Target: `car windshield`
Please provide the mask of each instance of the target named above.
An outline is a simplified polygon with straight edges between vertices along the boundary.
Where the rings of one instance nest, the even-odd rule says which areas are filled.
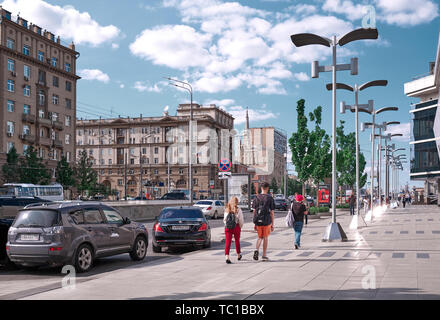
[[[212,205],[212,202],[210,201],[199,201],[195,204],[198,205]]]
[[[195,218],[204,218],[203,214],[200,209],[182,209],[178,208],[176,209],[164,209],[161,213],[159,217],[159,219],[176,219]]]
[[[45,228],[54,226],[59,224],[59,214],[57,211],[49,210],[26,210],[20,212],[15,222],[14,223],[13,227],[17,228],[26,227],[41,227]]]

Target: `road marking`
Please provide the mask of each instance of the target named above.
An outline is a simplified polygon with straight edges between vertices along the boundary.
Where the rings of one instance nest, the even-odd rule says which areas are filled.
[[[407,234],[410,232],[406,231],[400,231],[400,234]]]
[[[402,253],[396,252],[392,254],[392,258],[403,258],[405,257],[405,253]]]
[[[283,251],[279,253],[274,256],[285,256],[291,253],[291,251]]]
[[[305,252],[303,252],[297,256],[306,257],[307,257],[313,254],[315,252],[307,251]]]
[[[385,231],[385,234],[393,234],[393,231]]]
[[[416,234],[424,234],[424,231],[416,231]]]
[[[337,252],[328,251],[324,253],[319,256],[320,257],[331,257]]]
[[[433,230],[432,233],[435,234],[440,234],[440,230]]]
[[[429,253],[417,253],[417,258],[422,259],[429,259],[430,257]]]

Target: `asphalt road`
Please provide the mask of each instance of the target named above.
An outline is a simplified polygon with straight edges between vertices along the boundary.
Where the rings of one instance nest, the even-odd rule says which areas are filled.
[[[52,290],[61,286],[61,280],[65,275],[60,267],[55,268],[43,267],[36,270],[28,270],[24,269],[8,270],[0,265],[0,300],[5,299],[19,299],[34,294]],[[95,279],[107,273],[135,265],[145,265],[161,259],[169,259],[171,262],[182,256],[197,252],[197,249],[189,248],[169,249],[165,248],[161,253],[155,253],[152,251],[151,236],[154,221],[145,222],[150,235],[148,248],[146,257],[143,261],[137,262],[132,261],[128,254],[124,254],[98,259],[94,262],[94,267],[90,272],[83,274],[76,274],[78,283]],[[211,228],[223,228],[224,226],[222,218],[214,220],[210,218],[208,221]],[[245,222],[252,222],[252,214],[247,210],[243,212]],[[212,247],[220,247],[224,245],[219,241],[212,241]],[[276,211],[275,214],[278,217],[285,215],[286,211]],[[13,282],[15,289],[8,290],[8,285],[6,284]]]

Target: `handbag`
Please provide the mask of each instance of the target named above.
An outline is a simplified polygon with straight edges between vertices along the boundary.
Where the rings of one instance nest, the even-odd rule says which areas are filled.
[[[293,227],[295,222],[293,212],[290,210],[289,210],[285,218],[285,222],[286,226],[291,228]]]

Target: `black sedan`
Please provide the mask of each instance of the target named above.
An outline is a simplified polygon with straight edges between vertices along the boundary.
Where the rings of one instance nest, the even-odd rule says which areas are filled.
[[[161,212],[154,223],[152,235],[152,244],[153,252],[161,252],[162,247],[166,247],[170,248],[182,246],[195,246],[201,248],[207,248],[211,246],[211,229],[201,209],[196,207],[165,207]]]
[[[4,265],[8,267],[12,266],[13,265],[9,258],[7,254],[6,247],[8,232],[8,231],[12,224],[14,220],[15,219],[0,219],[0,265]]]
[[[282,210],[287,211],[288,207],[288,201],[285,199],[277,198],[279,199],[274,199],[275,205],[275,209],[278,210]]]

